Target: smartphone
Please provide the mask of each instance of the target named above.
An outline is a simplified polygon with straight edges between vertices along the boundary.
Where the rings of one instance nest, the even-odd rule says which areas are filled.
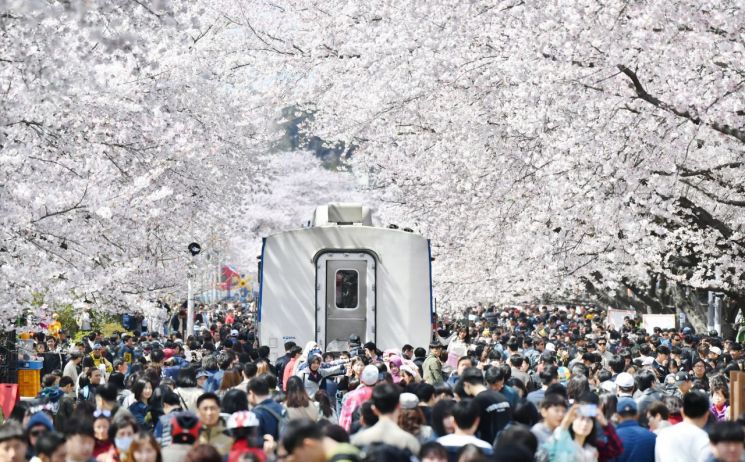
[[[580,415],[587,417],[593,417],[593,418],[597,416],[597,405],[593,404],[585,404],[580,406],[579,411]]]

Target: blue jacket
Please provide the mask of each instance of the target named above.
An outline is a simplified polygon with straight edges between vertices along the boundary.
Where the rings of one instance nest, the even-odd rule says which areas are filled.
[[[149,410],[149,406],[141,402],[135,402],[129,406],[129,410],[135,418],[140,427],[141,428],[146,429],[150,424],[145,422],[146,415]]]
[[[279,441],[279,426],[280,422],[269,412],[264,408],[268,408],[278,416],[286,415],[286,411],[283,406],[272,399],[268,398],[255,406],[251,410],[256,416],[259,421],[259,435],[272,435],[275,441]]]
[[[630,420],[617,424],[616,431],[623,445],[623,452],[618,458],[614,459],[617,462],[654,462],[655,458],[655,444],[657,435],[640,426],[638,422],[634,420]]]

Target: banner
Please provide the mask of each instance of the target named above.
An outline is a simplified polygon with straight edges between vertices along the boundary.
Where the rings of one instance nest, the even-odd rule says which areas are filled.
[[[676,314],[643,314],[642,317],[642,327],[645,329],[647,333],[652,333],[654,328],[658,327],[663,329],[676,328]]]
[[[629,317],[633,319],[637,312],[630,310],[608,309],[607,318],[607,324],[611,327],[616,330],[620,330],[623,326],[625,317]]]

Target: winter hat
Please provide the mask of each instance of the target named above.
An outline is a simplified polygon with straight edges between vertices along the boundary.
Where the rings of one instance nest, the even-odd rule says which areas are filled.
[[[27,431],[35,426],[42,425],[46,427],[48,431],[54,431],[54,425],[52,420],[45,412],[39,411],[32,415],[29,420],[26,426]]]
[[[360,380],[363,384],[370,386],[374,386],[378,382],[379,376],[379,371],[377,367],[373,365],[366,365],[361,375]]]
[[[410,393],[406,392],[401,394],[399,398],[399,403],[402,409],[414,409],[418,406],[419,402],[417,395]]]

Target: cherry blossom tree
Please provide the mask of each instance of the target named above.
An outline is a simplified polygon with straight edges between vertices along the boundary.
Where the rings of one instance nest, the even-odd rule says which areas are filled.
[[[316,115],[307,130],[326,139],[358,145],[353,166],[384,203],[381,212],[388,219],[413,225],[436,242],[438,294],[456,305],[482,299],[535,297],[547,293],[624,295],[629,289],[642,298],[662,281],[695,289],[715,289],[739,298],[743,288],[743,110],[741,101],[743,78],[742,6],[736,2],[684,1],[649,4],[624,2],[532,2],[513,0],[487,2],[417,1],[413,2],[289,1],[227,3],[222,9],[242,39],[221,45],[226,55],[241,55],[240,74],[273,82],[271,95],[288,105],[303,104]],[[651,296],[648,301],[656,309],[666,308]]]

